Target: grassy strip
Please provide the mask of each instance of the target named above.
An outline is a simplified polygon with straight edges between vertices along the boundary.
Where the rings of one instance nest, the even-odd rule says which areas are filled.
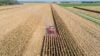
[[[100,25],[100,20],[94,17],[84,13],[77,11],[71,11],[74,13],[82,17],[95,23],[99,25]]]
[[[62,3],[58,4],[58,5],[66,7],[70,7],[81,6],[100,6],[100,3]]]

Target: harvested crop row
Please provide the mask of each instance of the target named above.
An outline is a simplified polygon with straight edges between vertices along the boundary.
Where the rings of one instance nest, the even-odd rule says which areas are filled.
[[[99,30],[98,32],[99,26],[97,26],[93,23],[76,15],[60,7],[56,5],[53,5],[53,6],[55,10],[59,16],[63,21],[67,27],[67,28],[73,37],[74,40],[77,44],[83,51],[84,52],[84,56],[99,56],[100,52],[100,46],[99,48],[100,44],[99,46],[100,41],[99,41],[97,37],[96,39],[93,35],[95,34],[91,34],[85,30],[87,29],[91,31],[93,30],[97,30],[95,32],[99,34],[100,34]],[[87,28],[85,29],[83,29],[83,26]]]
[[[24,10],[22,9],[17,10],[17,9],[12,13],[8,13],[10,12],[6,13],[8,14],[4,13],[1,15],[0,16],[0,35],[4,35],[10,31],[17,27],[21,24],[22,24],[28,19],[33,16],[38,16],[37,11],[40,12],[39,10],[45,7],[46,6],[35,5],[37,6],[32,5],[34,6],[30,5],[32,6],[26,6],[28,7],[25,6]],[[22,7],[23,7],[23,6],[22,5]],[[6,10],[6,12],[7,12],[7,11]],[[3,14],[4,14],[4,15],[3,16]],[[41,16],[40,15],[40,17],[41,17]]]
[[[40,8],[40,5],[36,4],[31,4],[33,5],[20,5],[15,7],[17,8],[10,9],[8,10],[6,9],[2,11],[0,11],[0,18],[6,17],[11,15],[16,14],[22,12],[22,13],[26,11],[25,10],[29,10],[32,11],[37,10],[34,8]],[[31,7],[33,10],[30,10]],[[42,5],[42,4],[41,3],[41,5]],[[24,10],[23,10],[23,9],[24,9]]]
[[[41,56],[84,56],[85,55],[83,51],[82,53],[82,49],[79,48],[79,47],[75,42],[72,36],[69,31],[68,31],[66,27],[60,18],[56,13],[54,9],[53,10],[53,14],[55,22],[57,25],[56,25],[59,32],[59,34],[53,34],[55,35],[50,34],[46,34],[44,38],[43,43],[41,54]]]
[[[44,8],[48,6],[43,5],[43,6],[38,5],[34,6],[30,5],[32,6],[27,5],[26,7],[25,5],[26,9],[22,10],[24,9],[20,9],[20,12],[19,10],[18,13],[16,13],[10,16],[6,16],[8,15],[4,16],[7,18],[3,19],[1,17],[0,21],[1,19],[0,24],[0,56],[27,56],[25,55],[29,54],[28,52],[30,52],[30,54],[33,54],[33,53],[35,54],[31,56],[38,55],[40,54],[38,52],[40,51],[37,51],[39,48],[41,48],[42,37],[44,29],[44,25],[43,27],[44,24],[43,19],[39,13],[37,13],[37,11],[40,12],[43,10],[40,10]],[[38,44],[30,48],[30,45],[31,47],[34,43],[36,44],[35,42],[39,43]],[[33,48],[33,49],[37,49],[35,50],[29,50]],[[29,51],[35,51],[31,53],[32,52]],[[7,14],[10,15],[10,14],[11,13]],[[16,11],[14,11],[16,12],[18,11]],[[39,18],[38,16],[39,14]],[[36,50],[37,52],[36,54]],[[37,33],[38,32],[40,33]],[[36,36],[37,35],[39,36]],[[31,39],[33,40],[30,40]]]
[[[25,24],[18,27],[19,28],[13,29],[15,30],[11,32],[4,36],[4,40],[1,41],[0,52],[0,56],[21,56],[24,50],[26,42],[27,44],[28,42],[28,41],[32,36],[32,32],[33,34],[35,27],[36,29],[35,24],[37,24],[39,21],[33,19],[29,19]],[[33,24],[33,22],[34,22],[34,23]]]

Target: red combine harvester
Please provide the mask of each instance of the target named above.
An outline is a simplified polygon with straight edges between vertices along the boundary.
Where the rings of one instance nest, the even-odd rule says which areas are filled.
[[[49,26],[47,29],[47,33],[50,34],[56,34],[56,28],[53,26]]]

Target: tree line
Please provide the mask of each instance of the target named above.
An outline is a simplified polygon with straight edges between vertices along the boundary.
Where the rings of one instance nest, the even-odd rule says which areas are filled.
[[[16,0],[0,0],[0,5],[9,5],[18,4],[18,1]]]

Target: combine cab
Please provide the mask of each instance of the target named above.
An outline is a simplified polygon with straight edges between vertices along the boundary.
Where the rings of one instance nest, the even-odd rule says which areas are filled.
[[[53,26],[51,26],[47,28],[47,33],[50,34],[56,34],[56,28]]]

